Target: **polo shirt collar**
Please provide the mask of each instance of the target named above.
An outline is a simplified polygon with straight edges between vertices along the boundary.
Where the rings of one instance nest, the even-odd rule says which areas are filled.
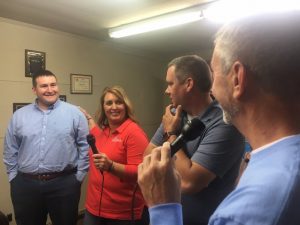
[[[223,110],[222,109],[219,104],[215,99],[206,109],[205,111],[198,116],[199,119],[204,122],[208,122],[215,118],[216,117],[216,113],[220,110],[219,109]],[[215,111],[215,113],[212,112]],[[219,110],[216,110],[217,109]]]
[[[122,133],[124,130],[132,121],[132,120],[128,118],[115,130],[119,133]]]
[[[132,121],[130,118],[127,118],[114,132],[114,133],[118,132],[116,133],[122,133],[129,124],[133,122]],[[106,126],[104,129],[105,134],[108,135],[109,135],[109,126]]]
[[[215,99],[212,103],[210,103],[208,107],[197,116],[203,123],[208,122],[215,118],[216,114],[211,112],[215,111],[219,111],[215,109],[220,109],[222,110],[221,106],[219,104]],[[182,116],[184,124],[187,120],[187,114],[184,110]]]

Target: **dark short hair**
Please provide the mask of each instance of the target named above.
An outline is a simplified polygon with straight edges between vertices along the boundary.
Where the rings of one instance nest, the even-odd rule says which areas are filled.
[[[186,78],[190,77],[195,81],[196,85],[200,91],[204,93],[208,93],[210,91],[212,84],[212,79],[211,72],[209,66],[204,59],[197,55],[185,55],[187,56],[182,56],[174,59],[168,64],[168,68],[172,66],[175,66],[175,75],[180,82],[184,81]]]
[[[32,83],[33,87],[36,87],[37,83],[36,80],[38,77],[45,76],[54,76],[56,79],[56,76],[49,70],[43,70],[43,69],[38,71],[32,75]]]

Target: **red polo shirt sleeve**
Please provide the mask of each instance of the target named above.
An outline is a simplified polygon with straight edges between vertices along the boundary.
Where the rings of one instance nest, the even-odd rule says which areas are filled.
[[[126,143],[127,149],[127,163],[125,166],[125,179],[134,180],[138,179],[137,178],[137,166],[142,162],[144,150],[145,150],[148,144],[148,140],[144,132],[137,126],[132,126],[130,130],[131,130],[129,134],[125,143]]]

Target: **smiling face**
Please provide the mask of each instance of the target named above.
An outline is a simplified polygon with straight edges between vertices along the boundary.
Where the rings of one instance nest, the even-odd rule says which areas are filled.
[[[119,126],[120,125],[125,121],[126,117],[126,107],[124,103],[124,102],[115,95],[109,92],[104,96],[104,99],[103,108],[109,125]]]
[[[41,109],[48,109],[48,107],[56,102],[59,96],[59,91],[56,78],[54,77],[56,76],[40,76],[36,78],[36,87],[35,85],[32,89],[33,91],[36,95],[38,100],[38,104]]]

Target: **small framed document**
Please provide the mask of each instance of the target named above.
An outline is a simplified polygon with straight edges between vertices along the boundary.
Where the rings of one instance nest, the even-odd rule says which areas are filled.
[[[71,83],[70,81],[71,87],[71,93],[74,94],[92,94],[92,75],[91,75],[72,74],[70,75]]]
[[[43,69],[44,70],[45,68],[46,54],[47,53],[38,51],[25,49],[25,77],[32,77],[33,74]]]

